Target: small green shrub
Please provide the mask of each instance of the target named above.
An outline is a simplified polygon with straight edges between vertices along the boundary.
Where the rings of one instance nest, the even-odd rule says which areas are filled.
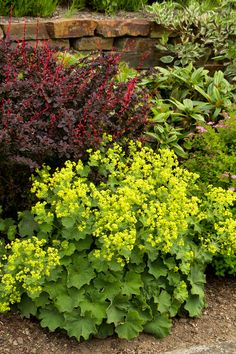
[[[142,6],[146,5],[148,2],[148,0],[97,0],[90,0],[89,3],[93,9],[100,11],[104,11],[109,14],[112,14],[120,10],[132,11],[136,11],[142,8]]]
[[[200,177],[197,183],[201,183],[201,188],[204,188],[204,185],[210,184],[214,186],[225,188],[236,188],[236,153],[235,149],[236,143],[236,119],[228,117],[215,124],[209,121],[210,124],[198,127],[199,132],[188,137],[185,144],[191,149],[187,160],[183,162],[183,166],[187,168],[194,173],[198,173]]]
[[[88,163],[66,161],[65,167],[51,174],[49,168],[45,167],[38,172],[38,177],[34,178],[32,192],[36,194],[38,201],[32,209],[31,219],[37,227],[24,228],[24,223],[29,223],[30,213],[20,226],[27,238],[22,241],[14,241],[5,252],[11,252],[2,258],[1,277],[1,298],[2,310],[7,310],[10,303],[16,301],[23,315],[28,316],[33,315],[39,318],[42,326],[54,330],[59,327],[78,339],[87,339],[91,336],[105,337],[116,333],[119,337],[129,339],[144,331],[160,337],[167,335],[170,330],[172,317],[183,314],[199,316],[204,306],[205,266],[211,261],[213,256],[227,251],[230,256],[236,248],[233,236],[235,227],[233,206],[236,200],[234,192],[210,187],[207,193],[201,199],[197,197],[196,179],[197,175],[180,168],[174,153],[169,150],[161,150],[158,154],[139,143],[130,142],[128,150],[115,143],[111,148],[91,151]],[[34,273],[34,266],[42,271],[47,270],[45,277]],[[10,291],[14,290],[11,298]],[[227,229],[227,234],[222,230]]]

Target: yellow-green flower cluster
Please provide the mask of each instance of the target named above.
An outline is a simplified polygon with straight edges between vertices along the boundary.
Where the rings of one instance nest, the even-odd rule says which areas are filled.
[[[169,150],[161,150],[158,154],[148,147],[142,147],[140,143],[130,142],[128,154],[124,152],[121,146],[116,143],[104,153],[103,149],[95,152],[90,151],[90,160],[85,167],[81,161],[77,163],[68,161],[63,169],[57,170],[51,177],[48,169],[44,168],[40,173],[39,178],[34,181],[32,189],[40,200],[33,208],[36,221],[52,223],[55,217],[60,221],[62,228],[73,228],[77,233],[77,239],[84,238],[85,233],[94,236],[96,241],[95,255],[109,261],[114,258],[122,264],[129,261],[133,250],[136,245],[143,252],[147,252],[151,249],[165,253],[171,253],[176,247],[185,249],[192,219],[199,223],[205,220],[213,228],[203,233],[198,237],[209,253],[213,253],[228,248],[227,254],[235,249],[235,222],[231,208],[236,198],[234,192],[211,187],[204,202],[192,194],[192,189],[198,176],[179,167],[178,162],[173,152]],[[88,177],[89,173],[94,167],[106,180],[95,185]],[[189,268],[195,256],[190,247],[186,247],[184,268]],[[66,238],[74,236],[72,231]]]
[[[40,178],[33,181],[32,192],[36,194],[37,197],[42,200],[36,203],[32,210],[35,215],[35,219],[39,224],[46,222],[52,224],[55,216],[58,218],[72,217],[79,218],[78,229],[82,231],[85,228],[86,222],[90,215],[91,200],[89,196],[89,187],[86,182],[86,179],[76,175],[83,170],[83,165],[81,161],[76,164],[70,161],[67,161],[64,168],[60,170],[57,169],[53,176],[49,176],[45,167],[39,174]],[[50,210],[47,208],[50,203]]]
[[[60,264],[60,260],[58,250],[52,247],[46,247],[46,240],[40,240],[33,236],[31,239],[21,240],[23,239],[17,239],[6,246],[6,255],[2,257],[1,272],[0,270],[1,278],[0,286],[1,290],[0,307],[0,312],[9,310],[11,304],[20,301],[22,292],[26,292],[30,297],[38,296],[42,289],[43,280],[50,275],[53,268]]]
[[[47,219],[54,216],[62,222],[63,228],[71,224],[76,225],[78,232],[83,232],[89,223],[91,235],[95,237],[98,248],[95,253],[96,257],[101,257],[109,261],[114,258],[123,263],[122,259],[128,262],[135,244],[144,252],[151,248],[161,250],[166,253],[171,251],[172,246],[177,243],[181,247],[184,243],[183,234],[188,227],[188,217],[198,213],[199,200],[195,197],[188,197],[188,191],[189,185],[193,184],[198,175],[185,171],[178,167],[178,163],[174,153],[169,150],[163,150],[158,154],[148,147],[142,147],[140,143],[130,142],[128,155],[123,151],[121,146],[115,143],[105,154],[101,149],[93,153],[91,151],[88,166],[84,166],[80,160],[77,164],[68,161],[63,169],[57,170],[50,178],[47,170],[41,173],[40,178],[33,183],[33,190],[41,201],[37,203],[33,209],[37,222],[43,222]],[[97,185],[87,179],[86,168],[95,168],[107,179]]]
[[[208,220],[211,226],[211,230],[198,238],[201,240],[202,244],[210,253],[219,255],[228,256],[236,256],[236,220],[235,215],[233,212],[233,206],[236,202],[236,193],[230,190],[225,190],[219,187],[214,187],[209,186],[209,192],[205,193],[207,198],[203,204],[203,211],[199,213],[198,217],[200,221]]]

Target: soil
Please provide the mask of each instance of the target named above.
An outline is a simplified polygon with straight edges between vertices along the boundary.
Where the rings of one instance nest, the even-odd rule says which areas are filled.
[[[131,341],[123,340],[113,337],[101,340],[95,338],[85,342],[79,343],[74,338],[68,338],[65,334],[60,331],[53,333],[41,328],[36,319],[24,319],[18,314],[4,314],[0,315],[0,353],[3,354],[67,354],[155,354],[177,349],[182,349],[197,345],[209,345],[232,341],[236,341],[236,278],[227,278],[221,279],[208,276],[206,288],[206,298],[208,306],[204,311],[201,317],[195,319],[185,318],[175,319],[174,321],[171,335],[163,339],[157,339],[151,335],[142,334],[137,338]]]
[[[64,7],[59,6],[56,10],[51,17],[46,17],[42,18],[38,17],[32,17],[28,16],[24,17],[12,17],[11,20],[12,23],[24,22],[28,23],[36,20],[43,21],[48,21],[57,19],[58,20],[64,18],[77,18],[81,19],[85,18],[98,19],[135,19],[148,19],[153,20],[154,16],[150,13],[149,13],[144,10],[142,10],[135,12],[118,11],[115,15],[108,15],[101,12],[97,12],[87,9],[80,11],[76,10],[70,11]],[[9,16],[0,16],[0,23],[9,23]]]

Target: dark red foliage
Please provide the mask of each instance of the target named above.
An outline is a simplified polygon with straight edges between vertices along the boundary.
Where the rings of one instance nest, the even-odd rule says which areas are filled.
[[[124,137],[136,139],[142,136],[146,123],[149,110],[147,94],[143,89],[137,88],[137,78],[131,80],[127,83],[119,83],[114,79],[117,73],[119,60],[117,56],[100,55],[95,58],[85,58],[76,66],[66,67],[58,63],[55,52],[47,46],[35,49],[26,47],[25,42],[20,43],[15,47],[11,47],[7,42],[1,41],[0,47],[0,186],[1,193],[1,185],[5,185],[4,179],[11,177],[13,185],[15,176],[11,176],[11,171],[17,171],[28,178],[36,166],[40,166],[45,163],[54,167],[61,166],[66,159],[76,160],[80,158],[85,159],[87,148],[98,148],[104,133],[112,134],[114,140],[119,140]],[[5,190],[4,197],[0,194],[0,204],[6,203],[7,194]]]

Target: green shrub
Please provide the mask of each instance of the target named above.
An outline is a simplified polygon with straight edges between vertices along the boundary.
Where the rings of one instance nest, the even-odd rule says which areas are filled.
[[[183,166],[187,168],[194,173],[198,173],[200,177],[198,181],[203,189],[205,184],[206,185],[210,184],[214,186],[225,188],[236,188],[236,153],[235,149],[236,143],[236,119],[228,117],[216,124],[213,123],[198,127],[199,132],[195,134],[192,134],[187,138],[186,143],[191,150],[187,160],[183,162]]]
[[[184,7],[177,2],[167,1],[160,3],[157,2],[147,8],[155,17],[156,22],[166,28],[166,31],[157,47],[166,54],[160,60],[165,64],[185,66],[190,63],[198,64],[202,66],[208,61],[217,60],[227,67],[230,65],[230,69],[226,72],[234,79],[236,74],[236,59],[235,38],[236,34],[235,17],[236,13],[234,1],[225,0],[217,4],[217,2],[205,1],[201,2],[197,1],[191,1]],[[169,38],[170,31],[178,34],[177,38]]]
[[[33,182],[32,192],[36,194],[38,201],[32,209],[32,221],[37,223],[32,228],[24,227],[24,223],[28,225],[30,213],[20,227],[21,231],[27,238],[22,241],[13,241],[2,260],[1,279],[5,279],[1,286],[1,297],[2,310],[7,309],[10,302],[19,302],[19,308],[25,316],[33,315],[39,318],[43,327],[48,327],[51,331],[61,327],[72,337],[88,339],[91,335],[105,337],[115,332],[119,337],[129,339],[134,337],[143,331],[161,337],[169,333],[172,317],[183,314],[199,316],[204,305],[205,266],[218,253],[230,250],[235,253],[233,211],[232,207],[236,200],[235,194],[231,191],[210,188],[201,200],[195,195],[199,192],[195,186],[197,175],[180,168],[174,153],[169,150],[160,150],[159,154],[139,143],[130,142],[128,150],[115,143],[112,148],[90,152],[88,164],[67,161],[64,167],[51,174],[48,167],[42,168]],[[34,277],[34,265],[42,270],[47,269],[46,276]],[[222,230],[231,224],[227,237]],[[46,248],[43,252],[34,250],[38,247]],[[12,298],[9,292],[15,286],[14,293]],[[50,254],[56,255],[51,261]],[[27,287],[32,285],[33,289]]]
[[[12,16],[22,17],[23,16],[40,16],[44,17],[51,16],[55,10],[57,6],[59,1],[57,0],[1,0],[1,2],[0,15],[5,16],[9,16],[12,8]]]
[[[93,9],[100,11],[104,11],[111,14],[114,13],[119,10],[134,11],[136,11],[142,8],[142,6],[147,4],[149,0],[90,0],[89,3]]]
[[[210,76],[208,71],[201,67],[196,69],[190,64],[183,68],[178,67],[168,68],[169,69],[158,67],[152,75],[143,80],[143,84],[147,86],[152,94],[153,98],[151,104],[152,115],[150,115],[147,139],[150,143],[152,147],[161,148],[172,148],[180,157],[186,157],[186,153],[183,149],[183,142],[187,134],[195,132],[197,126],[204,123],[211,122],[216,123],[222,119],[222,114],[233,111],[235,106],[234,104],[235,100],[236,86],[225,79],[224,74],[220,71],[215,72],[213,76]]]

